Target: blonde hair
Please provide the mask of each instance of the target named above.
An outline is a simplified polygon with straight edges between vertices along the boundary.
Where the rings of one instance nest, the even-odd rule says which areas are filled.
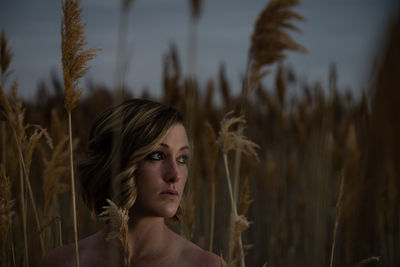
[[[107,204],[106,199],[110,199],[119,206],[128,210],[133,206],[137,195],[135,177],[138,163],[145,158],[164,137],[171,126],[178,123],[184,124],[181,113],[175,108],[148,100],[140,99],[133,99],[105,110],[94,123],[90,131],[87,151],[84,158],[80,162],[78,166],[78,172],[81,184],[83,199],[90,210],[99,215]],[[179,217],[182,210],[181,204],[175,217]]]

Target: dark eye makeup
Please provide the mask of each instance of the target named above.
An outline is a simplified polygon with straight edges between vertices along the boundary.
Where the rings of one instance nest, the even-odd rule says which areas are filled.
[[[176,160],[181,164],[187,164],[188,158],[188,156],[187,155],[183,155],[181,156]]]
[[[163,152],[159,151],[154,151],[145,157],[145,160],[152,161],[158,161],[162,160],[166,158],[166,156]],[[184,155],[186,154],[182,155],[177,158],[177,162],[180,164],[187,164],[188,159],[188,155]]]
[[[147,155],[145,159],[151,161],[158,161],[164,159],[165,157],[164,153],[163,153],[159,151],[155,151],[153,152],[148,155]]]

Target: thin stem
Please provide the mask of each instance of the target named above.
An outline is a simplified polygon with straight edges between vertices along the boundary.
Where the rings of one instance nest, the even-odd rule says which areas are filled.
[[[71,182],[72,205],[73,211],[73,218],[74,232],[75,250],[76,262],[76,266],[79,267],[79,256],[78,239],[77,224],[76,203],[75,185],[73,157],[72,133],[72,124],[71,113],[69,110],[68,113],[69,135],[70,158],[70,162]]]
[[[232,209],[234,216],[237,216],[237,210],[234,198],[233,196],[232,187],[230,175],[229,169],[228,165],[227,154],[224,153],[223,155],[224,163],[226,174],[227,181],[228,185],[229,194],[231,202]]]
[[[226,176],[228,184],[228,188],[231,201],[232,209],[234,217],[237,217],[238,215],[236,204],[233,196],[230,174],[228,164],[227,154],[224,153],[223,155],[224,163],[226,174]],[[243,246],[242,241],[241,234],[238,241],[240,249],[242,254],[241,261],[241,267],[245,267],[244,254]],[[232,253],[230,250],[229,261],[231,260]]]
[[[14,267],[16,266],[15,254],[14,241],[13,233],[11,225],[10,226],[11,245],[11,249],[13,264]]]
[[[7,172],[6,167],[7,167],[6,156],[6,136],[5,123],[7,122],[1,122],[2,141],[2,161],[5,173]]]
[[[27,217],[26,218],[25,199],[25,190],[24,186],[23,173],[22,167],[20,164],[20,176],[21,196],[21,203],[22,215],[23,225],[24,241],[25,251],[24,249],[25,255],[25,266],[29,266],[29,255],[28,246],[27,229],[27,225],[26,221]]]
[[[330,267],[332,267],[334,258],[335,246],[337,231],[341,214],[341,205],[343,197],[344,183],[344,175],[342,172],[341,182],[338,196],[336,206],[336,216],[335,221],[333,238],[331,251],[330,262]]]
[[[209,251],[212,252],[213,250],[214,231],[215,217],[215,179],[214,175],[211,175],[212,178],[211,183],[211,213],[210,228],[209,247]]]
[[[63,243],[62,240],[62,229],[61,218],[60,216],[58,222],[59,238],[59,246],[61,247]]]

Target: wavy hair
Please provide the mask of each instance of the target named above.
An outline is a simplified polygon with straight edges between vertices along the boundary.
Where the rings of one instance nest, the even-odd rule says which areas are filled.
[[[110,199],[119,206],[129,210],[135,202],[137,194],[135,178],[138,163],[146,157],[162,140],[171,126],[177,123],[184,124],[182,115],[176,108],[167,106],[153,101],[141,99],[132,99],[104,111],[94,123],[89,133],[88,148],[84,156],[78,164],[78,173],[82,189],[83,200],[91,211],[98,215],[103,211],[103,207],[107,205],[106,199]],[[179,219],[182,212],[182,205],[181,203],[174,218]]]

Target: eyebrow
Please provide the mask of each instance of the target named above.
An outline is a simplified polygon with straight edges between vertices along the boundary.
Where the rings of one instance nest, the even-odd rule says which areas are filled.
[[[180,150],[190,150],[190,147],[188,146],[184,146],[179,149]],[[169,148],[169,145],[165,143],[160,143],[160,146],[164,147]]]

